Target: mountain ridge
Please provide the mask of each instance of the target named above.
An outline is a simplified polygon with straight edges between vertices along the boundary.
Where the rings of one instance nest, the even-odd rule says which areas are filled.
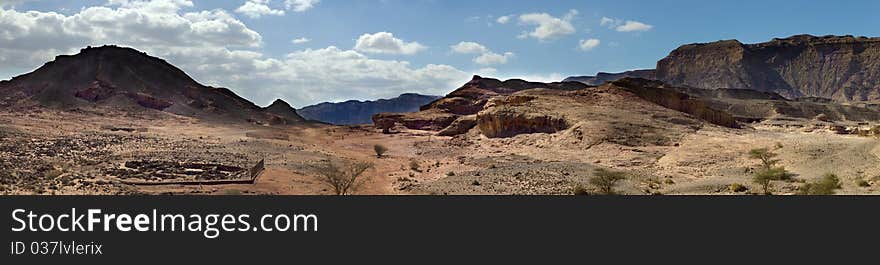
[[[143,111],[158,111],[208,120],[246,122],[265,124],[290,124],[305,121],[288,105],[289,110],[277,107],[271,112],[238,95],[228,88],[213,87],[200,84],[180,69],[160,58],[151,56],[132,48],[111,45],[96,47],[88,47],[73,55],[60,55],[33,71],[0,83],[0,89],[6,97],[0,98],[1,106],[41,106],[60,109],[91,108],[107,108],[138,112]]]

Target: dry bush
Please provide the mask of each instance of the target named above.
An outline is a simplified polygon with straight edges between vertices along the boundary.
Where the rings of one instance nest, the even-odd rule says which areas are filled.
[[[614,189],[618,182],[622,180],[626,179],[626,173],[622,172],[609,170],[605,169],[599,168],[594,171],[594,177],[589,180],[592,185],[596,186],[600,193],[606,195],[612,195],[616,194]]]
[[[361,162],[357,162],[341,164],[340,163],[331,161],[326,165],[320,168],[319,169],[319,173],[318,180],[322,183],[332,188],[336,195],[348,195],[356,191],[363,183],[366,179],[364,172],[373,166],[371,163]]]

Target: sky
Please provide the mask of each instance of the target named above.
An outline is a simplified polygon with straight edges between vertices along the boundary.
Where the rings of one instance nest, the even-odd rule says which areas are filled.
[[[76,54],[82,47],[109,44],[132,47],[164,59],[179,67],[203,84],[228,88],[263,107],[279,97],[297,107],[324,102],[386,98],[409,92],[443,95],[462,85],[475,74],[503,79],[520,78],[532,81],[559,81],[568,76],[653,68],[658,60],[680,45],[730,39],[753,43],[799,34],[828,35],[880,36],[880,1],[785,1],[779,0],[741,1],[619,1],[408,0],[165,0],[102,0],[80,1],[58,0],[0,0],[0,81],[34,70],[60,54]]]

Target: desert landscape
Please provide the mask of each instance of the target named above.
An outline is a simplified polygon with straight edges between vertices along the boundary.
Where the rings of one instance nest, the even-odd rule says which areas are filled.
[[[476,76],[459,88],[413,112],[375,113],[372,124],[339,125],[304,119],[282,99],[262,108],[228,90],[201,85],[171,64],[131,48],[113,46],[87,47],[75,55],[60,55],[33,72],[0,82],[0,194],[102,194],[331,195],[335,194],[382,195],[711,195],[880,194],[880,60],[880,38],[800,35],[757,44],[726,41],[682,46],[657,63],[656,69],[570,78],[551,83],[505,80]],[[328,176],[328,171],[345,178],[343,191]]]

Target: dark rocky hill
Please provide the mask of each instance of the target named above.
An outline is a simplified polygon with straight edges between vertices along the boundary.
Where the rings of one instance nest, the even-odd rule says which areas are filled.
[[[61,55],[32,72],[0,83],[0,107],[10,108],[21,107],[47,107],[65,110],[80,108],[107,108],[135,112],[159,111],[208,120],[227,122],[249,122],[265,124],[285,124],[303,121],[290,106],[275,106],[268,111],[237,95],[229,89],[206,86],[198,83],[180,69],[159,58],[153,57],[134,49],[110,45],[84,48],[76,55]]]
[[[326,102],[302,108],[296,111],[306,119],[341,125],[366,124],[372,123],[371,117],[377,113],[388,112],[404,113],[418,111],[420,107],[440,98],[439,96],[422,95],[413,93],[405,93],[397,97],[389,99],[381,99],[373,101],[361,101],[353,100],[335,103]]]

